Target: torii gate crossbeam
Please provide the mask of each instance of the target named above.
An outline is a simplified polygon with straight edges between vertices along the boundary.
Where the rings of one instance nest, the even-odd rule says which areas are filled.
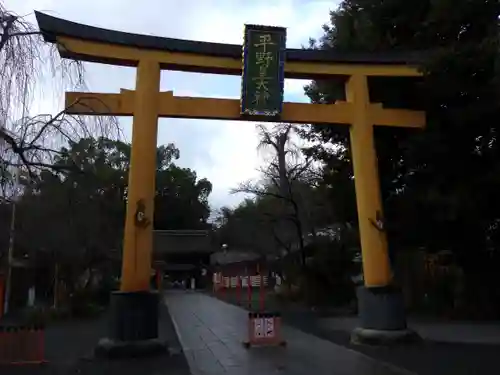
[[[158,117],[231,120],[243,120],[239,100],[225,99],[178,97],[171,92],[160,92],[160,71],[164,69],[224,74],[241,74],[241,46],[187,41],[118,32],[77,24],[36,12],[39,25],[46,41],[56,43],[62,57],[123,66],[135,66],[137,73],[135,90],[123,90],[117,94],[94,93],[66,93],[67,112],[71,114],[133,116],[132,149],[129,177],[121,282],[120,292],[112,294],[114,325],[110,333],[111,342],[135,344],[157,338],[156,311],[157,298],[148,291],[152,258],[152,222],[154,206],[157,127]],[[284,77],[310,79],[340,76],[346,77],[346,101],[329,105],[323,104],[283,103],[279,121],[293,123],[344,124],[349,125],[363,263],[364,283],[358,294],[361,325],[353,337],[355,341],[375,337],[408,337],[401,295],[392,290],[392,275],[387,248],[373,131],[374,125],[421,128],[425,127],[425,112],[385,108],[380,104],[369,102],[368,76],[386,76],[415,77],[421,75],[414,55],[398,56],[365,55],[351,56],[315,51],[287,49],[278,53],[286,57],[282,73]]]

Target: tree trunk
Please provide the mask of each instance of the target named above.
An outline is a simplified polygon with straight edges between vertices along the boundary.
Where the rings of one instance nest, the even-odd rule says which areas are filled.
[[[290,211],[296,231],[300,254],[300,259],[302,268],[305,268],[306,264],[306,256],[304,246],[304,242],[302,224],[300,221],[299,211],[297,203],[294,201],[291,187],[287,172],[286,155],[286,144],[288,140],[288,131],[280,134],[276,139],[279,175],[280,193],[284,198],[284,206],[286,215]],[[291,205],[291,210],[288,209]]]

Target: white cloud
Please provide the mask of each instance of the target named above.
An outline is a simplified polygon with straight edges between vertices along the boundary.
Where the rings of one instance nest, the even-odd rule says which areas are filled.
[[[328,12],[335,6],[335,2],[319,0],[256,0],[252,1],[236,0],[186,0],[182,1],[144,0],[140,2],[129,0],[89,0],[81,2],[62,0],[6,0],[4,6],[21,14],[31,13],[34,9],[46,12],[58,17],[105,28],[136,33],[157,35],[167,37],[238,44],[242,41],[244,24],[249,23],[287,27],[287,47],[298,48],[307,44],[309,37],[322,35],[321,25],[328,21]],[[168,119],[163,119],[159,121],[158,144],[173,142],[181,149],[180,165],[195,169],[200,177],[206,177],[215,185],[210,202],[216,207],[225,204],[235,204],[241,197],[229,196],[229,189],[241,182],[257,176],[256,169],[262,161],[255,150],[258,142],[254,125],[250,123]],[[214,97],[239,98],[240,78],[177,72],[162,72],[162,91],[173,90],[176,95],[186,95]],[[135,84],[135,69],[93,64],[87,64],[89,89],[100,92],[117,92],[122,88],[133,89]],[[291,101],[306,101],[302,90],[307,81],[285,80],[285,99]],[[56,93],[54,101],[43,97],[33,106],[42,112],[56,111],[62,108],[62,93]],[[126,136],[130,137],[131,119],[122,119]]]

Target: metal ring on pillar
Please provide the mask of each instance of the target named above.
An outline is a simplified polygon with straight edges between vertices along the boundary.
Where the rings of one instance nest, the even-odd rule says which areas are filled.
[[[145,211],[146,208],[143,199],[141,199],[137,201],[136,206],[135,221],[135,225],[138,227],[144,228],[148,226],[150,222],[146,216]]]

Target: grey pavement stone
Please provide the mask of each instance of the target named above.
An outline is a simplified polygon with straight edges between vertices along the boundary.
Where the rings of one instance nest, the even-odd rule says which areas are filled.
[[[327,374],[350,375],[384,375],[409,374],[409,372],[375,360],[362,354],[287,326],[283,326],[283,333],[288,343],[287,348],[257,348],[245,349],[241,342],[246,339],[247,321],[247,311],[203,294],[174,292],[166,294],[165,299],[192,372],[197,375],[228,374],[251,374],[268,375],[272,374],[301,375],[313,373],[317,375]]]

